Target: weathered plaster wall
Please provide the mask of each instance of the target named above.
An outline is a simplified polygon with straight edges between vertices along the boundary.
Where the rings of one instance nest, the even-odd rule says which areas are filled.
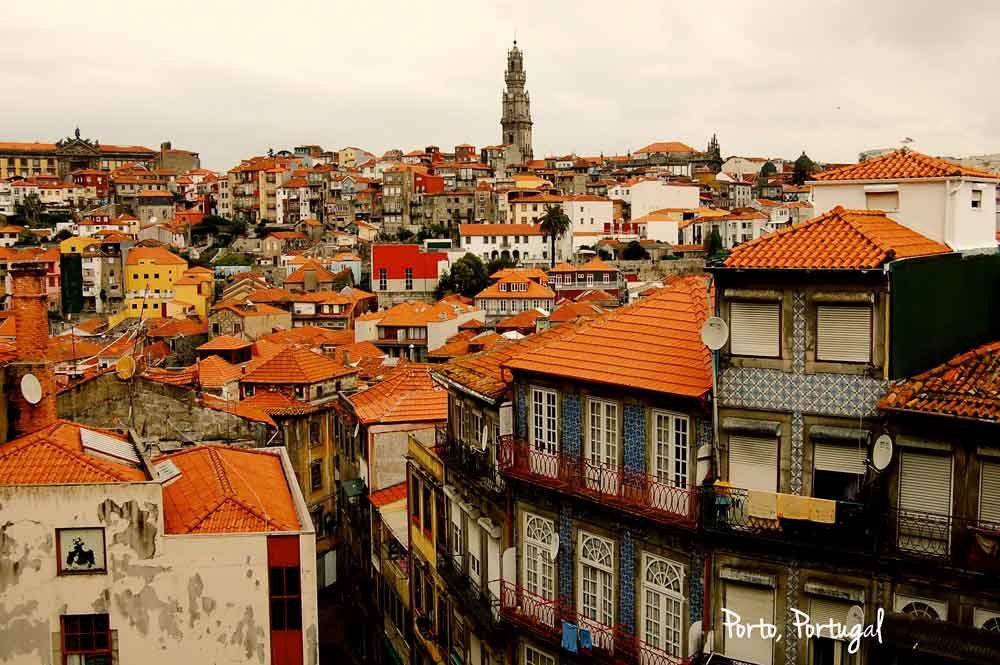
[[[92,379],[59,394],[57,400],[57,415],[82,423],[101,427],[126,426],[130,423],[130,408],[133,412],[133,429],[146,440],[161,440],[166,442],[195,443],[210,441],[253,443],[260,446],[266,441],[264,427],[228,413],[199,406],[195,392],[185,388],[163,384],[137,377],[131,381],[121,381],[115,373],[108,373]]]
[[[235,535],[163,536],[161,487],[156,483],[44,487],[0,487],[0,663],[56,665],[59,661],[60,614],[108,613],[117,640],[120,662],[141,662],[145,665],[188,663],[270,663],[266,535],[261,534]],[[104,574],[57,576],[55,528],[105,526],[108,572]],[[306,535],[301,542],[305,663],[315,665],[317,656],[314,540]]]

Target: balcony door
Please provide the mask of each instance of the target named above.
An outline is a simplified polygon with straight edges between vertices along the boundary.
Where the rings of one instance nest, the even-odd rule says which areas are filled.
[[[656,481],[650,491],[649,501],[654,508],[683,515],[689,512],[689,493],[676,490],[687,490],[689,486],[688,476],[689,446],[689,419],[683,415],[660,411],[653,411],[653,450],[652,471]]]
[[[587,429],[585,457],[585,478],[588,489],[611,495],[617,495],[621,476],[619,465],[620,448],[619,443],[620,422],[617,402],[590,398],[587,401]]]
[[[535,387],[531,387],[531,400],[532,420],[531,424],[530,469],[532,473],[552,477],[557,477],[559,468],[558,447],[558,418],[557,395],[556,391]]]
[[[580,627],[591,631],[594,646],[602,649],[613,650],[613,633],[615,597],[613,567],[614,555],[613,541],[581,531],[579,543],[579,557],[578,561],[580,582],[577,608]]]
[[[656,665],[667,661],[664,656],[679,658],[681,654],[683,621],[682,606],[683,570],[681,566],[661,557],[645,553],[642,557],[642,587],[640,613],[640,624],[642,645],[641,652],[641,665]]]
[[[935,454],[904,450],[900,457],[899,484],[899,497],[898,544],[901,550],[934,557],[946,557],[950,552],[952,467],[951,456],[944,454]]]
[[[551,554],[556,536],[553,521],[530,513],[524,513],[524,548],[522,562],[522,574],[524,594],[521,594],[519,611],[534,620],[547,626],[555,626],[555,571],[553,558]]]

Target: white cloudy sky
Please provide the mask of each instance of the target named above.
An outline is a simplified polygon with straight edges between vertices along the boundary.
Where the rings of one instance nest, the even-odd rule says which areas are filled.
[[[852,161],[861,149],[896,145],[903,136],[914,137],[917,149],[935,154],[1000,153],[1000,86],[996,81],[1000,55],[1000,3],[996,0],[824,0],[604,2],[455,2],[291,1],[51,2],[5,2],[0,55],[0,140],[54,141],[80,126],[83,134],[108,143],[158,145],[162,139],[201,152],[205,167],[227,169],[247,155],[314,142],[330,149],[352,144],[374,151],[468,142],[479,146],[499,142],[499,106],[506,51],[515,32],[524,51],[533,109],[535,154],[623,152],[657,140],[680,140],[702,148],[713,131],[718,133],[724,154],[797,156],[803,148],[818,161]]]

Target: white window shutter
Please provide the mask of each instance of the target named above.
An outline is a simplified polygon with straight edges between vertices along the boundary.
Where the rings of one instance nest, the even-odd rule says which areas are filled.
[[[499,410],[500,434],[502,436],[508,436],[513,434],[513,404],[510,402],[505,402],[500,405]]]
[[[980,492],[979,519],[1000,524],[1000,462],[982,462]]]
[[[740,615],[740,621],[745,624],[755,624],[761,621],[768,625],[774,623],[774,593],[773,589],[726,582],[724,592],[724,608]],[[731,658],[754,663],[758,665],[771,665],[773,661],[773,641],[762,636],[760,631],[755,631],[752,636],[730,637],[723,634],[725,655]]]
[[[817,309],[817,343],[816,356],[818,360],[865,363],[870,361],[872,345],[872,307],[865,306],[821,305]]]
[[[900,459],[899,507],[905,511],[924,513],[941,516],[948,516],[951,512],[951,458],[947,456],[904,451]]]
[[[730,307],[730,324],[731,336],[730,351],[732,355],[767,357],[780,357],[780,334],[781,302],[732,301]]]
[[[814,468],[818,470],[861,475],[865,474],[865,461],[867,457],[867,448],[823,442],[816,442],[814,450]]]
[[[774,438],[755,437],[731,434],[729,438],[729,483],[736,488],[760,490],[773,492],[777,490],[777,456],[778,440]]]

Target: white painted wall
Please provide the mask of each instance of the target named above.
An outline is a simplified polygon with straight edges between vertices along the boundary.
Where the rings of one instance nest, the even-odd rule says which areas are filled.
[[[645,180],[634,184],[631,188],[631,218],[634,219],[644,216],[653,211],[665,208],[684,208],[693,209],[699,207],[699,188],[695,186],[686,186],[670,184],[660,181]]]
[[[485,322],[486,313],[482,309],[477,309],[472,311],[463,313],[452,319],[444,321],[432,322],[427,324],[427,350],[432,351],[444,345],[446,340],[458,333],[458,326],[470,320],[476,320],[481,322]]]
[[[210,535],[164,535],[161,485],[157,482],[92,485],[28,486],[0,486],[5,552],[0,557],[0,617],[0,661],[12,665],[57,665],[59,643],[52,641],[60,629],[60,614],[108,613],[112,630],[117,631],[119,658],[121,663],[140,662],[146,665],[175,665],[179,663],[270,663],[266,534]],[[58,576],[54,541],[56,528],[104,526],[108,573]],[[315,541],[308,523],[309,533],[300,535],[301,581],[304,620],[303,635],[305,662],[315,664],[318,659],[316,614]]]
[[[679,239],[678,222],[674,220],[648,220],[645,225],[647,238],[661,242],[665,242],[674,245],[678,244]]]

